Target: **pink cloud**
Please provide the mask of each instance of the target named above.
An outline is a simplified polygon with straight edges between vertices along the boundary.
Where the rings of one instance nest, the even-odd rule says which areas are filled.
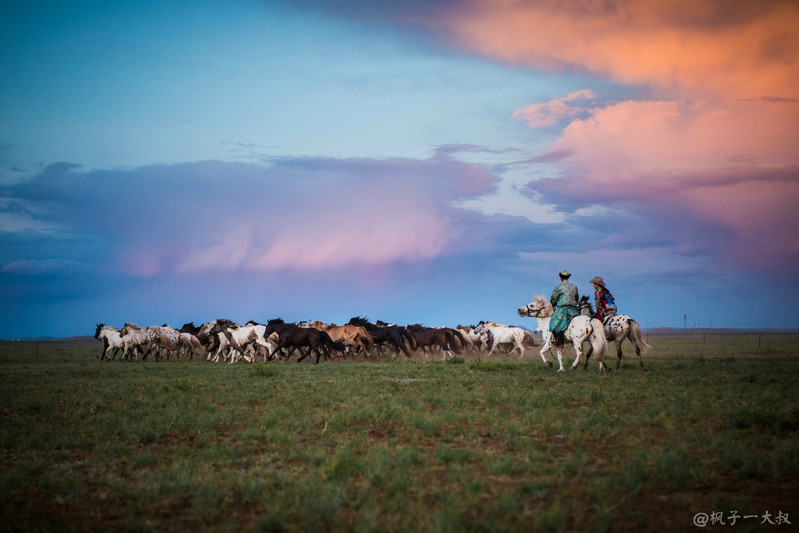
[[[173,271],[186,274],[209,272],[273,272],[283,270],[321,271],[353,267],[368,268],[399,261],[424,261],[449,253],[460,234],[459,222],[466,212],[454,206],[457,201],[490,192],[498,180],[480,165],[461,162],[440,154],[427,160],[393,159],[385,160],[287,159],[266,167],[219,164],[213,161],[180,167],[157,167],[137,171],[137,180],[157,183],[162,193],[126,215],[124,224],[112,231],[122,236],[123,246],[118,264],[128,274],[149,277]],[[195,186],[189,186],[192,176],[203,176]],[[121,183],[126,180],[106,180],[103,184]],[[178,193],[181,200],[177,205],[171,199]]]
[[[799,198],[799,155],[796,150],[799,129],[799,4],[792,2],[657,0],[650,2],[615,0],[599,3],[515,0],[504,2],[478,0],[435,21],[437,30],[445,32],[456,46],[499,61],[553,70],[575,70],[605,77],[618,83],[645,86],[651,98],[645,101],[622,101],[584,107],[578,100],[594,97],[585,90],[516,110],[514,117],[526,119],[531,127],[551,126],[567,121],[550,151],[570,155],[558,163],[565,178],[532,182],[529,189],[544,195],[544,200],[572,208],[595,204],[614,205],[659,218],[667,229],[671,215],[697,224],[689,249],[705,248],[738,264],[787,265],[797,262],[799,238],[792,230],[799,222],[794,206]],[[718,235],[718,230],[731,238],[724,242],[702,235]]]
[[[581,113],[586,111],[586,108],[569,104],[577,100],[593,99],[595,96],[593,92],[589,90],[581,90],[570,94],[565,97],[551,100],[542,104],[531,104],[513,113],[514,118],[521,118],[525,119],[530,127],[534,128],[552,126],[565,119],[569,119]]]
[[[775,266],[791,264],[799,252],[799,238],[793,230],[799,222],[795,207],[799,201],[799,161],[795,149],[795,139],[799,138],[799,116],[795,104],[740,100],[731,102],[699,103],[661,102],[624,102],[592,111],[590,117],[570,122],[554,146],[572,155],[561,163],[569,178],[530,185],[535,189],[555,197],[605,205],[623,205],[626,209],[661,217],[667,228],[672,215],[695,220],[697,230],[691,238],[699,242],[707,237],[702,227],[723,227],[732,238],[723,242],[710,237],[704,244],[710,252],[717,251],[738,264],[750,266]]]

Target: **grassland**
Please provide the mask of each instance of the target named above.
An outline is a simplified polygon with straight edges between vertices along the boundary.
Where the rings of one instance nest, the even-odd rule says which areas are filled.
[[[525,360],[458,358],[445,362],[396,359],[362,362],[240,364],[125,362],[98,362],[99,343],[0,343],[0,529],[29,531],[144,530],[173,531],[695,531],[692,520],[697,511],[745,515],[783,512],[799,525],[799,336],[783,335],[761,341],[733,336],[708,340],[694,337],[650,338],[656,350],[644,360],[651,371],[641,372],[634,357],[626,359],[620,371],[600,376],[594,362],[588,372],[556,373],[530,351]],[[736,526],[716,526],[715,531],[760,531],[760,520],[739,520]]]

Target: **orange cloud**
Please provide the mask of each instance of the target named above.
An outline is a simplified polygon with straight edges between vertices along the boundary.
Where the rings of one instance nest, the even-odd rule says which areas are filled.
[[[703,0],[612,0],[602,3],[555,0],[512,0],[504,1],[482,0],[436,21],[438,27],[443,26],[458,46],[498,60],[535,67],[573,69],[606,77],[623,84],[648,85],[659,88],[750,98],[770,97],[799,98],[799,18],[799,4],[787,1]]]

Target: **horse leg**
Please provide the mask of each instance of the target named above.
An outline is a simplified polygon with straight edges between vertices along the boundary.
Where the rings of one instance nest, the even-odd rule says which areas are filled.
[[[640,366],[643,371],[647,371],[648,370],[645,366],[642,359],[640,346],[639,345],[636,341],[636,339],[631,335],[628,337],[635,349],[635,352],[639,360]]]
[[[357,349],[359,349],[363,355],[364,361],[368,360],[369,354],[367,347],[366,342],[362,340],[358,340]]]
[[[585,355],[584,370],[587,370],[587,365],[588,367],[589,360],[593,352],[593,347],[589,342],[589,346],[587,351]],[[601,366],[601,361],[600,364]]]
[[[558,373],[559,372],[564,372],[565,370],[563,364],[562,357],[562,353],[563,347],[559,346],[556,346],[556,351],[559,367]]]
[[[551,334],[548,335],[543,332],[542,331],[543,345],[539,353],[542,360],[550,369],[553,365],[552,361],[546,358],[545,352],[549,351],[552,345],[552,339]]]
[[[523,339],[521,340],[517,337],[516,339],[515,337],[516,345],[516,346],[519,350],[519,359],[522,359],[524,355],[524,344]]]
[[[617,353],[617,364],[616,368],[617,372],[619,370],[623,355],[622,348],[622,341],[625,339],[619,339],[617,337],[614,341],[616,345]]]
[[[445,350],[442,350],[443,354],[442,357],[442,361],[447,359],[447,355],[450,358],[454,357],[453,356],[451,350],[451,348],[449,342],[446,342],[444,345]]]
[[[320,361],[320,359],[324,354],[325,360],[330,360],[331,353],[329,349],[325,343],[321,341],[317,342],[312,342],[309,348],[309,355],[313,351],[316,355],[315,363],[313,364],[318,364]]]
[[[488,350],[487,356],[488,356],[492,355],[494,350],[496,347],[498,343],[495,341],[491,346],[489,352]]]
[[[573,339],[572,342],[575,352],[575,358],[571,368],[572,371],[576,369],[579,363],[582,352],[582,343],[577,341]]]
[[[310,355],[311,351],[309,348],[304,354],[302,350],[299,350],[301,355],[300,356],[297,360],[297,362],[301,362],[304,359]],[[294,351],[294,350],[298,348],[296,346],[292,347],[291,348],[287,354],[286,358],[288,359],[292,355]]]

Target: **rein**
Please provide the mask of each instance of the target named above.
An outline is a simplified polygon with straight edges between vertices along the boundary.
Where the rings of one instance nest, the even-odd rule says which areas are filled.
[[[532,309],[532,310],[528,308],[528,312],[532,312],[536,313],[534,314],[529,315],[536,318],[546,318],[552,315],[548,315],[542,316],[541,313],[547,308],[537,309]]]

